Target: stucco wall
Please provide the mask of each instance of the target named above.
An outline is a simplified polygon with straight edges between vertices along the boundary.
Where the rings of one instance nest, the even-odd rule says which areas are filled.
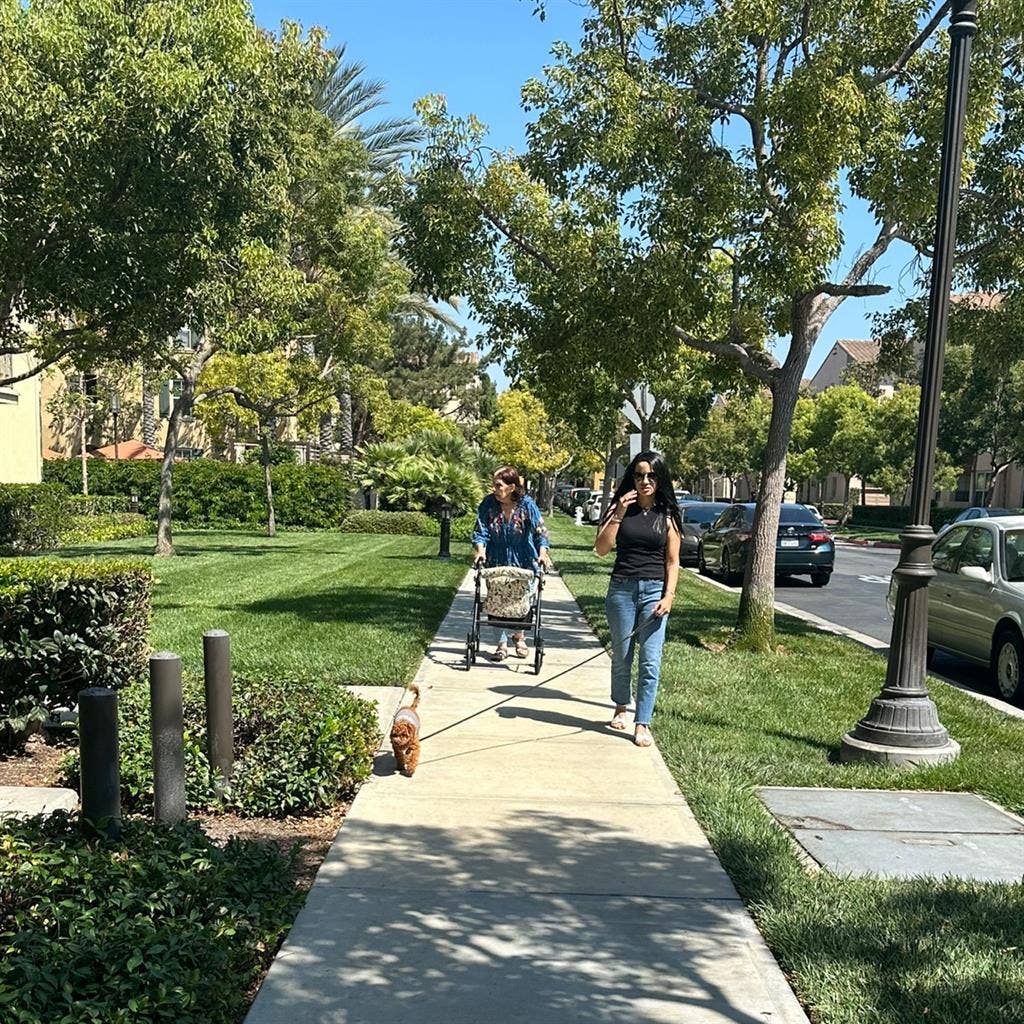
[[[42,473],[40,407],[40,383],[38,375],[17,384],[0,388],[0,483],[40,483]],[[7,374],[7,365],[0,367],[3,376],[16,375],[29,370],[28,356],[13,356],[10,361],[11,374]]]

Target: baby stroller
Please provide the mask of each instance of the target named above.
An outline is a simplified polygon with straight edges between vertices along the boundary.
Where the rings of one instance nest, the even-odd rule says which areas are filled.
[[[480,651],[480,627],[486,616],[486,626],[501,630],[525,633],[532,630],[534,653],[534,672],[539,675],[544,657],[544,641],[541,635],[543,576],[542,565],[533,570],[507,566],[485,568],[481,558],[475,564],[475,590],[472,626],[466,640],[466,659],[467,671],[475,663]],[[486,594],[482,594],[482,584],[486,584]],[[530,587],[534,580],[537,586]]]

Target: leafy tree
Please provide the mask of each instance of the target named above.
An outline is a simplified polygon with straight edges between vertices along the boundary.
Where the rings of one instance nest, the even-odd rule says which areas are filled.
[[[775,545],[793,416],[807,359],[824,326],[847,297],[883,294],[888,288],[869,282],[872,269],[897,237],[923,247],[931,232],[947,61],[938,30],[946,5],[933,14],[920,0],[843,0],[824,6],[801,2],[718,4],[596,0],[577,49],[560,44],[546,76],[523,87],[524,106],[535,114],[526,155],[484,154],[480,122],[451,118],[437,98],[419,106],[430,138],[404,196],[405,251],[423,286],[434,295],[463,294],[507,344],[535,356],[546,345],[572,355],[568,368],[598,364],[612,382],[658,379],[680,343],[735,363],[773,395],[752,548],[739,609],[742,640],[763,651],[772,645]],[[986,132],[1007,97],[1002,66],[1019,42],[1023,14],[1017,0],[990,0],[975,48],[967,144],[972,156],[993,142]],[[878,223],[849,268],[841,271],[843,183],[871,208]],[[732,286],[724,296],[714,252],[732,261]],[[766,352],[765,340],[774,334],[784,342],[779,361]]]
[[[376,489],[384,509],[396,511],[426,511],[437,514],[443,504],[449,504],[457,516],[476,508],[484,490],[482,477],[489,474],[491,463],[479,449],[465,441],[458,433],[428,429],[407,437],[402,441],[385,441],[366,446],[361,452],[358,467],[362,474],[364,485]]]
[[[278,39],[256,26],[247,0],[227,0],[201,6],[179,0],[0,0],[0,269],[0,356],[26,351],[34,357],[33,373],[70,356],[77,366],[112,358],[128,362],[162,346],[182,325],[182,302],[224,267],[248,238],[275,239],[281,228],[281,193],[288,183],[288,149],[294,105],[303,99],[322,59],[317,36],[304,42],[295,26],[285,25]]]
[[[323,377],[315,360],[278,349],[265,352],[242,354],[223,352],[212,357],[200,376],[199,385],[209,397],[196,407],[196,413],[223,449],[234,440],[257,437],[260,445],[260,461],[263,467],[268,536],[276,536],[276,531],[271,468],[281,458],[276,438],[282,421],[296,419],[299,429],[313,429],[324,409],[333,404],[335,382]]]
[[[828,388],[816,396],[816,420],[814,434],[820,469],[822,473],[837,472],[845,478],[844,502],[850,501],[850,477],[857,476],[862,480],[861,503],[865,504],[868,481],[880,467],[879,456],[881,441],[879,419],[880,402],[886,399],[876,399],[861,387],[850,384]],[[911,439],[917,427],[911,425]]]

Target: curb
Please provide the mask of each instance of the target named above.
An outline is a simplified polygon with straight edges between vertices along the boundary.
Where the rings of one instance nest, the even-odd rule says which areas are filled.
[[[874,541],[866,539],[862,539],[835,537],[833,542],[840,546],[850,546],[880,548],[896,550],[901,550],[901,544],[895,542],[883,541]]]

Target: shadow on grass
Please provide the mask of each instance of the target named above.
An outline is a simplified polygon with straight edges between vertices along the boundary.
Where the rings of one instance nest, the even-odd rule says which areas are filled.
[[[719,718],[709,715],[688,713],[674,708],[658,708],[659,719],[672,719],[697,726],[726,729],[732,732],[740,732],[774,737],[816,749],[828,751],[828,760],[832,760],[833,750],[838,755],[838,744],[821,741],[808,736],[778,730],[763,728],[754,725],[744,726],[731,719]]]
[[[451,604],[452,590],[450,586],[417,584],[406,588],[369,587],[358,589],[343,586],[315,592],[264,598],[255,601],[223,607],[259,614],[287,615],[318,623],[337,622],[352,624],[387,626],[399,631],[434,632]]]

